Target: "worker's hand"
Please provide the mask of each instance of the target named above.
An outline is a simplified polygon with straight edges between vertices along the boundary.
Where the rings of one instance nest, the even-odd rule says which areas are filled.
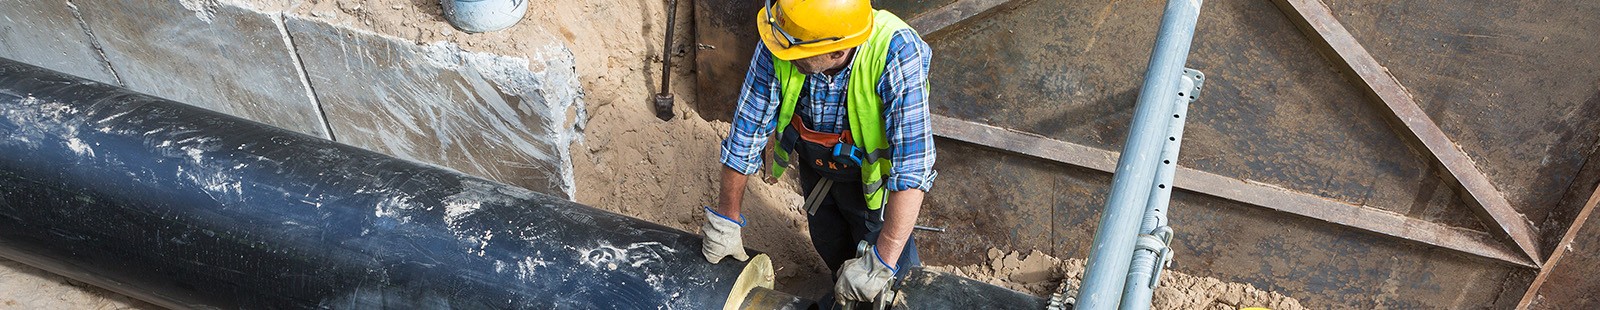
[[[848,260],[841,267],[840,274],[835,287],[835,294],[843,301],[866,302],[882,305],[888,302],[877,300],[886,293],[896,271],[893,267],[887,265],[879,256],[877,251],[874,247],[862,257]]]
[[[741,261],[748,260],[749,256],[742,244],[741,229],[746,223],[742,214],[738,221],[722,215],[707,207],[703,207],[706,213],[707,223],[702,227],[705,238],[703,245],[702,253],[710,263],[718,263],[725,257],[730,256]]]

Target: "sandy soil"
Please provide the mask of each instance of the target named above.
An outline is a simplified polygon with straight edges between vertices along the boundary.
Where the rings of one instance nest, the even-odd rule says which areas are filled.
[[[159,307],[113,293],[56,275],[13,261],[0,259],[0,309],[161,309]]]
[[[467,50],[528,58],[527,48],[551,40],[562,41],[573,53],[587,111],[587,118],[582,120],[583,138],[572,147],[578,202],[693,232],[699,232],[699,206],[714,204],[717,184],[719,142],[729,133],[729,123],[704,121],[692,108],[695,84],[689,50],[674,48],[673,92],[676,96],[675,120],[665,121],[656,118],[650,100],[659,91],[661,47],[666,27],[666,2],[658,0],[618,1],[614,0],[530,1],[530,10],[520,24],[503,31],[471,35],[453,29],[440,17],[441,9],[436,0],[310,0],[290,9],[292,13],[421,42],[450,41]],[[793,280],[827,273],[821,262],[810,249],[808,240],[793,180],[773,185],[753,181],[746,194],[745,209],[751,224],[746,233],[746,246],[770,251],[781,279]],[[683,0],[677,10],[676,46],[692,46],[692,7]],[[260,6],[270,6],[283,0],[260,0]]]
[[[448,41],[462,45],[464,49],[524,57],[524,47],[554,39],[564,42],[573,52],[587,110],[582,140],[572,147],[578,202],[697,233],[702,216],[698,207],[716,203],[719,143],[729,133],[729,123],[705,121],[692,110],[694,82],[688,50],[674,49],[673,90],[676,97],[676,119],[663,122],[655,116],[650,99],[660,91],[660,59],[666,19],[665,1],[652,0],[626,1],[603,0],[531,1],[527,18],[507,31],[469,35],[452,29],[439,16],[437,1],[370,0],[362,1],[308,1],[293,12],[421,42]],[[754,180],[746,193],[745,214],[752,223],[746,231],[746,246],[770,251],[781,279],[798,279],[827,273],[821,262],[810,249],[808,239],[793,180],[771,186]],[[692,10],[687,1],[679,3],[675,46],[693,46],[688,34],[692,34]]]
[[[1036,250],[1026,255],[1016,252],[1006,252],[992,248],[987,253],[988,261],[982,264],[963,266],[933,266],[929,269],[952,273],[1042,297],[1048,297],[1059,289],[1063,281],[1080,282],[1084,272],[1085,260],[1072,258],[1064,259],[1052,257]],[[1224,282],[1214,278],[1194,276],[1171,270],[1162,272],[1161,282],[1153,297],[1152,308],[1159,310],[1220,309],[1238,309],[1248,307],[1260,307],[1282,310],[1306,309],[1295,299],[1278,293],[1265,291],[1248,284]]]
[[[484,34],[465,34],[450,27],[439,15],[441,10],[436,0],[310,0],[294,5],[292,0],[248,0],[251,5],[264,9],[285,9],[297,15],[312,17],[421,42],[451,41],[467,50],[521,57],[530,56],[526,49],[554,39],[565,43],[573,51],[588,113],[581,121],[585,136],[573,148],[578,202],[696,233],[701,221],[699,206],[714,204],[717,184],[719,142],[728,133],[729,123],[704,121],[692,110],[694,81],[686,50],[675,50],[675,62],[683,65],[672,70],[677,118],[665,122],[655,118],[649,100],[659,89],[661,47],[666,11],[664,0],[615,1],[611,0],[532,1],[527,18],[509,30]],[[807,291],[828,288],[826,269],[810,248],[793,178],[772,185],[752,180],[745,203],[745,212],[752,223],[746,231],[746,246],[770,251],[780,275],[780,290],[785,285]],[[99,290],[73,285],[66,279],[8,261],[0,263],[0,309],[85,309],[156,308]],[[1270,305],[1277,309],[1298,309],[1298,302],[1240,284],[1227,284],[1214,279],[1195,278],[1173,272],[1158,295],[1156,305],[1169,309]],[[1066,276],[1081,274],[1081,262],[1033,255],[1000,254],[992,250],[990,265],[943,268],[1033,293],[1049,291]],[[677,46],[692,46],[691,8],[685,0],[678,9]]]

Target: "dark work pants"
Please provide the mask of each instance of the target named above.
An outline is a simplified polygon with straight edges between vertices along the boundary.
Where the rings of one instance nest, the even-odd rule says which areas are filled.
[[[864,240],[875,245],[883,224],[883,210],[868,210],[864,196],[861,182],[857,180],[852,182],[835,182],[814,214],[808,217],[810,235],[814,248],[835,275],[846,260],[858,257],[856,251],[858,242]],[[909,268],[921,265],[913,235],[908,241],[901,254],[896,267],[899,271],[896,276],[904,276]],[[802,196],[809,196],[821,177],[802,161],[797,164],[803,190]]]

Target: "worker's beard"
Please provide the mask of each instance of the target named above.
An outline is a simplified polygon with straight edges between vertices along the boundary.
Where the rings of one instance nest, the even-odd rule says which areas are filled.
[[[791,62],[800,73],[807,75],[821,73],[832,70],[841,69],[847,65],[853,50],[842,52],[838,52],[815,56],[810,58],[797,59]]]
[[[795,61],[794,64],[799,72],[806,75],[811,75],[825,71],[829,69],[826,65],[831,61],[825,60],[803,60],[801,61]]]
[[[796,67],[802,74],[809,75],[815,74],[820,72],[824,70],[820,70],[814,69],[817,67],[797,64]]]
[[[833,62],[830,67],[827,60],[821,62],[804,64],[796,63],[796,69],[802,73],[802,74],[809,75],[839,70],[843,68],[847,62],[843,61]]]

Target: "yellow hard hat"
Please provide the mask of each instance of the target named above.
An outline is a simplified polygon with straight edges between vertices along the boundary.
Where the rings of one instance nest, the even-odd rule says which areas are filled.
[[[776,4],[768,0],[766,6],[757,13],[758,31],[764,44],[779,59],[792,60],[814,56],[859,46],[870,37],[873,23],[873,10],[869,0],[778,0]]]

